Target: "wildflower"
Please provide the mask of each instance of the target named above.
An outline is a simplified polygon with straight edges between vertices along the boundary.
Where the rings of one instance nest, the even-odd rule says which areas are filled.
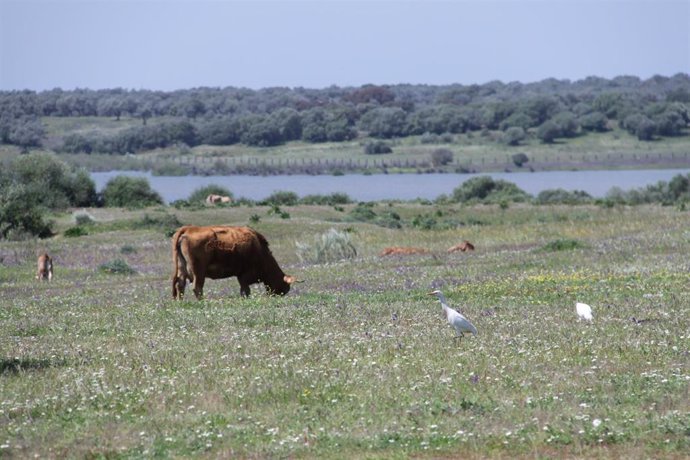
[[[601,420],[597,418],[592,421],[593,428],[594,426],[596,428],[600,426],[602,422]]]

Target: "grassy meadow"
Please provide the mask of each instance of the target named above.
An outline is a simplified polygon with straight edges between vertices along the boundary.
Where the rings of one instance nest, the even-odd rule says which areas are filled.
[[[66,237],[63,232],[74,225],[74,214],[55,215],[59,235],[48,240],[0,243],[0,457],[105,458],[159,457],[244,458],[687,458],[690,447],[690,223],[689,212],[662,206],[619,207],[514,205],[510,207],[376,203],[375,212],[395,211],[405,224],[421,214],[456,222],[453,229],[386,228],[348,219],[352,205],[283,207],[290,217],[282,218],[263,206],[189,210],[164,207],[139,210],[88,209],[95,222],[82,237]],[[256,285],[250,298],[240,298],[237,280],[208,280],[204,300],[172,301],[169,228],[141,222],[176,222],[185,223],[251,225],[266,236],[283,271],[303,279],[286,297],[269,297]],[[299,261],[296,242],[308,242],[332,228],[348,232],[358,252],[355,259],[320,265]],[[426,294],[437,288],[477,326],[478,336],[455,340],[437,299]],[[55,278],[51,284],[34,280],[36,252],[45,248],[55,257]],[[380,250],[392,245],[425,247],[430,254],[379,257]],[[594,322],[579,321],[574,309],[576,300],[593,306]],[[120,258],[136,274],[109,273],[98,268]],[[467,238],[476,246],[475,252],[448,254],[445,249]]]

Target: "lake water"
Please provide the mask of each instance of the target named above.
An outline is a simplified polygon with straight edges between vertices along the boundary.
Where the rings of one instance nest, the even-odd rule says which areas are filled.
[[[690,173],[690,169],[667,169],[662,170],[571,171],[560,171],[468,174],[379,174],[367,175],[353,174],[338,176],[316,175],[266,176],[184,176],[180,177],[156,176],[144,172],[124,171],[96,172],[90,173],[99,192],[109,180],[118,175],[145,177],[153,188],[168,202],[187,198],[195,189],[212,184],[223,186],[232,192],[236,198],[243,197],[254,200],[262,200],[277,191],[291,191],[301,197],[312,194],[329,194],[341,191],[357,201],[373,201],[389,199],[410,200],[421,198],[432,200],[443,194],[451,195],[454,188],[477,175],[487,175],[512,182],[534,196],[543,190],[561,188],[568,190],[583,190],[595,197],[603,197],[613,186],[626,190],[642,187],[662,181],[669,181],[674,175]]]

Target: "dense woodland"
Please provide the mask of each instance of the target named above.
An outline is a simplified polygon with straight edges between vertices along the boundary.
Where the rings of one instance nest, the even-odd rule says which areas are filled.
[[[545,142],[621,127],[645,142],[663,136],[685,135],[690,117],[690,75],[681,73],[671,77],[657,76],[644,80],[633,76],[623,76],[611,79],[592,77],[577,81],[549,79],[529,84],[493,81],[485,84],[436,86],[407,84],[316,89],[275,87],[256,90],[241,88],[197,88],[170,92],[120,89],[94,90],[0,91],[0,143],[19,145],[23,149],[43,146],[65,153],[132,153],[173,145],[230,145],[240,143],[252,146],[273,146],[296,140],[313,143],[346,141],[363,135],[383,139],[420,135],[431,139],[444,135],[489,130],[499,131],[498,140],[508,145],[518,145],[529,136]],[[49,140],[42,117],[136,117],[142,123],[106,134],[96,129],[89,132],[69,133]]]

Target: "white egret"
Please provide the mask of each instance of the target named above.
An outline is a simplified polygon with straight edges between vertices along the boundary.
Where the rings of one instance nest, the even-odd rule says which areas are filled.
[[[586,304],[578,302],[576,302],[576,311],[579,317],[587,321],[592,321],[593,319],[592,311],[590,306]]]
[[[467,332],[477,335],[477,330],[471,322],[460,313],[448,306],[444,295],[440,290],[436,290],[428,294],[431,295],[435,295],[440,301],[443,310],[446,316],[448,323],[453,326],[456,332],[456,337],[462,338],[464,333]]]

